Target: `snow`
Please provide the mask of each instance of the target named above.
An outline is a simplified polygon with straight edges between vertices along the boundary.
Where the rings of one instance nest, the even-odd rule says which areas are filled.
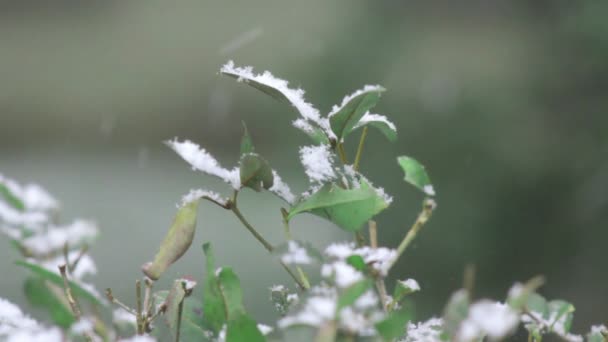
[[[9,335],[5,342],[63,342],[64,340],[63,335],[60,329],[55,327],[46,329],[38,330],[30,331],[32,330],[22,330],[14,332],[13,334]]]
[[[370,265],[383,276],[386,276],[392,264],[393,260],[397,258],[397,254],[396,250],[390,249],[385,247],[373,248],[366,246],[356,249],[354,243],[350,242],[344,242],[342,243],[332,243],[325,249],[325,253],[328,257],[343,260],[352,255],[358,255],[362,257],[366,263]]]
[[[273,292],[280,292],[287,291],[287,288],[283,285],[273,285],[270,287],[270,291]]]
[[[77,259],[80,256],[78,263],[71,273],[71,276],[76,279],[81,279],[88,275],[93,275],[97,273],[97,269],[94,260],[87,253],[81,256],[81,251],[77,250],[73,250],[68,253],[68,261],[71,266]],[[39,265],[52,272],[57,273],[58,267],[66,264],[65,256],[62,253],[52,258],[40,261],[33,259],[29,259],[28,261]]]
[[[182,197],[181,204],[177,207],[183,207],[192,202],[201,198],[207,198],[212,200],[218,203],[223,206],[226,206],[228,200],[216,192],[202,189],[191,189],[190,192]]]
[[[426,184],[428,185],[424,185],[423,190],[427,195],[431,196],[435,196],[435,194],[436,194],[433,186]]]
[[[355,308],[360,309],[364,309],[373,308],[377,306],[379,302],[379,298],[373,290],[368,290],[355,301],[354,306]]]
[[[550,317],[547,319],[544,318],[542,313],[530,311],[520,317],[521,322],[526,324],[526,327],[529,324],[539,325],[541,329],[551,330],[560,335],[564,340],[572,342],[582,342],[583,340],[582,336],[572,334],[568,333],[564,330],[565,325],[565,321],[567,318],[566,314],[561,315],[558,320],[557,318],[558,312],[555,311],[551,312]]]
[[[296,199],[295,195],[292,193],[288,185],[283,182],[281,178],[275,170],[272,170],[273,178],[273,186],[269,188],[269,192],[270,191],[290,204],[294,204]]]
[[[267,335],[273,331],[273,328],[267,325],[263,324],[257,324],[257,327],[263,335]]]
[[[148,335],[133,335],[135,336],[125,339],[121,339],[117,341],[119,342],[154,342],[157,340],[156,339]]]
[[[308,134],[314,134],[315,131],[313,126],[307,121],[305,119],[299,118],[292,122],[293,126]]]
[[[164,142],[187,162],[192,166],[193,170],[201,171],[207,174],[221,178],[224,181],[229,184],[235,189],[239,189],[241,185],[239,169],[237,167],[230,170],[223,168],[216,159],[203,148],[202,149],[199,145],[188,140],[181,142],[175,139]]]
[[[344,97],[341,104],[339,106],[335,105],[333,106],[331,111],[328,115],[329,119],[333,116],[338,112],[352,100],[356,97],[365,93],[383,91],[386,89],[379,85],[365,85],[364,88],[358,90],[351,94]]]
[[[366,112],[359,122],[355,125],[355,129],[363,126],[371,122],[382,122],[386,124],[390,129],[396,132],[397,130],[395,125],[393,122],[389,121],[387,117],[383,115],[368,113],[370,112]]]
[[[355,254],[355,243],[331,243],[325,250],[325,254],[330,257],[338,259],[345,259],[351,255]]]
[[[22,242],[24,246],[33,253],[37,255],[46,255],[63,249],[66,244],[71,248],[91,243],[98,234],[98,230],[94,222],[83,220],[75,220],[72,224],[65,226],[51,226],[45,231],[25,239]]]
[[[253,74],[253,68],[249,66],[243,67],[236,67],[233,61],[229,61],[221,68],[220,72],[237,76],[238,82],[244,82],[253,81],[264,85],[279,91],[298,111],[304,120],[311,121],[315,123],[327,132],[333,134],[329,128],[329,122],[320,117],[319,111],[304,99],[305,90],[299,89],[290,89],[287,81],[274,77],[269,71],[265,71],[261,74]]]
[[[301,247],[296,241],[290,240],[287,244],[288,249],[286,253],[281,256],[281,261],[286,264],[310,264],[312,261],[311,257],[308,254],[305,248]]]
[[[467,317],[461,324],[458,334],[458,340],[469,341],[481,336],[487,336],[491,339],[496,340],[504,338],[509,334],[514,331],[519,323],[519,314],[507,305],[500,303],[487,300],[482,300],[475,303],[469,308],[469,312]]]
[[[0,222],[13,226],[24,226],[28,228],[37,230],[40,226],[45,224],[49,221],[49,217],[46,213],[40,212],[21,212],[10,206],[6,203],[0,200]],[[20,235],[20,230],[16,229],[8,229],[6,233],[9,235],[15,234]],[[9,231],[14,233],[8,233]]]
[[[432,318],[425,322],[420,322],[416,324],[412,323],[408,323],[407,328],[406,338],[401,342],[440,342],[442,341],[440,337],[442,330],[443,320],[440,318]]]
[[[593,334],[600,334],[604,332],[608,332],[608,328],[604,325],[596,325],[592,326],[590,331],[592,335]]]
[[[123,323],[131,324],[135,325],[136,323],[136,316],[122,308],[118,308],[113,311],[113,322],[118,324]]]
[[[292,325],[301,324],[314,326],[318,326],[326,321],[334,318],[336,309],[336,302],[335,298],[331,298],[319,296],[315,296],[308,298],[303,309],[303,310],[294,315],[287,316],[278,321],[277,324],[279,328],[284,328]]]
[[[185,290],[188,291],[192,291],[197,284],[197,283],[195,280],[186,278],[182,278],[180,279],[184,285]]]
[[[329,146],[325,145],[320,146],[305,146],[300,148],[300,158],[307,175],[312,182],[322,183],[337,178],[333,166],[333,158]]]
[[[22,312],[21,309],[14,304],[0,297],[0,340],[8,342],[59,342],[63,341],[63,336],[59,328],[46,328],[42,326],[37,322]]]
[[[364,279],[363,274],[350,265],[343,261],[337,261],[330,264],[326,264],[322,265],[321,271],[321,275],[326,278],[332,278],[337,286],[341,288],[344,288]]]
[[[86,318],[81,318],[81,319],[71,325],[70,330],[75,334],[80,334],[78,335],[84,334],[90,332],[94,329],[94,322],[92,319]]]
[[[417,281],[413,279],[408,279],[404,281],[399,281],[403,286],[415,292],[416,291],[420,291],[420,287]]]
[[[22,186],[15,181],[7,178],[0,174],[0,184],[4,184],[13,195],[22,201],[27,211],[46,211],[58,209],[59,205],[58,201],[54,198],[42,187],[33,183]]]

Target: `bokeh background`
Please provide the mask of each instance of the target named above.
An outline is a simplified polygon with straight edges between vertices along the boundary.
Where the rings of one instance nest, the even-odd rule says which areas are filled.
[[[399,127],[399,141],[391,145],[377,132],[371,130],[361,169],[396,198],[394,204],[378,218],[381,243],[395,247],[419,211],[422,195],[404,183],[394,158],[402,154],[412,155],[426,164],[437,189],[437,213],[399,263],[394,277],[414,277],[424,290],[413,298],[420,320],[440,312],[452,291],[460,287],[465,264],[477,265],[476,296],[503,298],[511,284],[542,273],[548,280],[541,292],[549,298],[560,297],[576,304],[574,331],[581,332],[608,319],[608,277],[606,270],[608,231],[608,19],[608,1],[316,1],[289,2],[164,1],[8,2],[0,3],[0,172],[21,181],[37,181],[62,201],[64,220],[76,217],[94,218],[103,232],[92,251],[100,270],[94,281],[99,288],[112,287],[116,295],[128,301],[133,298],[133,283],[143,262],[151,259],[175,212],[175,202],[192,187],[205,187],[228,193],[227,186],[194,171],[161,142],[176,136],[199,142],[229,167],[237,161],[242,119],[247,123],[258,149],[298,192],[308,187],[296,152],[308,139],[290,126],[296,111],[254,90],[217,74],[221,65],[230,59],[259,71],[268,70],[307,90],[307,98],[325,113],[346,94],[366,84],[382,84],[388,89],[375,111],[389,116]],[[247,308],[267,324],[275,317],[266,290],[272,284],[289,282],[279,267],[229,213],[210,205],[201,205],[196,243],[166,278],[190,273],[200,279],[204,271],[201,242],[212,241],[220,264],[234,266],[244,284]],[[244,214],[275,244],[283,239],[277,200],[270,194],[246,192],[241,198]],[[25,305],[22,290],[24,272],[12,263],[18,255],[1,240],[0,295]],[[295,236],[314,241],[321,249],[329,240],[351,238],[332,225],[308,215],[295,220]]]

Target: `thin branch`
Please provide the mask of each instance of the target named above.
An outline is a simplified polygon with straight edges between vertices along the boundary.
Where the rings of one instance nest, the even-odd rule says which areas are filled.
[[[370,247],[374,248],[378,248],[377,231],[377,225],[375,221],[371,220],[368,223],[369,234],[370,242]]]
[[[80,250],[79,253],[74,261],[70,264],[68,264],[69,270],[71,272],[73,272],[76,268],[78,264],[84,256],[88,251],[89,247],[86,243]]]
[[[79,320],[81,317],[81,312],[77,301],[73,295],[68,279],[66,269],[66,264],[58,267],[64,283],[64,290],[69,304],[72,312],[76,320]]]
[[[363,129],[359,142],[359,143],[355,158],[353,165],[354,170],[357,171],[359,167],[362,153],[366,138],[368,132],[368,128],[366,125]]]
[[[107,288],[105,294],[106,294],[106,298],[112,303],[120,307],[126,311],[136,316],[137,314],[134,310],[114,297],[112,292],[110,288]]]
[[[342,164],[347,165],[348,163],[345,150],[344,151],[344,146],[342,143],[338,143],[336,147],[337,147],[337,151]]]
[[[469,296],[469,298],[473,298],[474,294],[475,278],[476,269],[474,264],[467,264],[464,271],[463,278],[463,287],[467,292]]]
[[[147,318],[151,316],[152,314],[151,301],[153,285],[154,285],[154,281],[145,276],[144,281],[145,288],[144,297],[144,302],[143,306],[144,314],[144,319],[147,321]],[[148,322],[146,322],[146,326],[147,324]]]
[[[143,326],[142,305],[141,281],[138,279],[135,284],[136,288],[136,313],[137,331],[138,335],[142,335],[144,332]]]
[[[233,212],[241,222],[249,231],[264,247],[268,252],[273,252],[274,248],[269,242],[262,237],[260,233],[258,233],[255,229],[244,217],[238,208],[236,204],[236,202],[234,202],[231,208]]]
[[[392,268],[396,262],[406,249],[411,243],[415,238],[420,230],[431,217],[433,212],[436,207],[436,202],[432,199],[428,198],[424,200],[422,211],[419,214],[416,220],[404,238],[401,242],[397,249],[397,256],[391,263],[388,269]]]

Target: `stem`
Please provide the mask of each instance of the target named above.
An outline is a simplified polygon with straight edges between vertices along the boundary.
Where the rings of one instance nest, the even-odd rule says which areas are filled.
[[[376,248],[378,247],[377,234],[377,225],[375,221],[371,220],[368,223],[369,233],[370,241],[370,245],[372,248]]]
[[[293,240],[292,239],[292,237],[288,219],[288,212],[283,208],[281,208],[281,212],[283,220],[284,229],[287,241]],[[300,266],[296,265],[296,270],[301,281],[301,286],[304,290],[308,290],[311,286],[307,276]]]
[[[58,266],[61,275],[63,279],[64,287],[65,294],[73,314],[76,320],[79,320],[81,317],[81,312],[79,308],[78,302],[76,300],[73,296],[72,292],[67,276],[66,269],[66,265]]]
[[[368,130],[368,128],[366,125],[363,129],[360,139],[355,159],[353,166],[354,170],[357,171],[359,167],[361,155],[362,155],[363,147],[364,146]]]
[[[341,161],[344,165],[348,164],[345,151],[344,149],[344,145],[342,143],[338,143],[337,146],[337,150],[339,157]]]
[[[244,217],[238,208],[236,204],[236,202],[235,201],[231,207],[231,209],[233,212],[241,222],[249,231],[264,247],[268,252],[273,252],[274,248],[269,242],[262,237],[260,233],[258,233],[255,229]]]
[[[135,311],[114,297],[112,292],[110,288],[106,288],[106,298],[112,303],[120,307],[126,311],[136,316],[137,314]]]
[[[144,280],[145,289],[144,298],[143,311],[144,309],[144,320],[146,321],[146,325],[148,324],[147,320],[152,314],[151,299],[154,282],[150,279],[146,277]]]
[[[182,316],[184,300],[183,300],[179,303],[178,307],[178,311],[177,324],[176,331],[175,342],[179,342],[180,340],[180,335]]]
[[[389,269],[393,267],[396,262],[410,244],[415,238],[420,230],[424,225],[431,217],[434,209],[436,208],[436,202],[432,199],[428,198],[423,201],[423,209],[419,214],[416,220],[404,238],[401,242],[397,249],[397,256],[391,263],[388,268]]]
[[[473,298],[474,293],[475,277],[475,265],[473,264],[467,264],[464,271],[463,280],[463,287],[467,292],[469,296],[469,298]]]
[[[135,287],[136,285],[136,314],[137,330],[137,334],[141,336],[144,332],[143,326],[142,307],[141,280],[136,280]]]
[[[307,290],[306,284],[303,283],[298,277],[286,264],[281,261],[280,262],[281,266],[284,268],[296,283],[302,290]]]

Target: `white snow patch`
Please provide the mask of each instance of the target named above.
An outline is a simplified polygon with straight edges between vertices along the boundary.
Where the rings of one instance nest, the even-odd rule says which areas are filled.
[[[406,279],[408,280],[402,281],[400,279],[399,283],[400,283],[405,287],[409,289],[414,292],[419,291],[420,291],[420,286],[416,280],[414,279]]]
[[[290,316],[286,316],[277,322],[278,328],[284,328],[296,324],[301,324],[315,326],[321,325],[324,322],[333,319],[335,315],[336,307],[335,298],[330,298],[318,296],[314,296],[309,298],[308,298],[302,311]]]
[[[77,321],[73,323],[70,329],[74,334],[84,334],[93,331],[94,327],[94,322],[92,319],[88,318],[82,318]]]
[[[431,196],[435,196],[435,194],[436,194],[433,186],[429,184],[428,184],[423,187],[423,191],[428,195]]]
[[[23,240],[22,242],[24,246],[33,253],[37,255],[46,255],[63,249],[66,244],[71,248],[91,243],[95,239],[98,234],[98,230],[94,222],[83,220],[75,220],[72,224],[65,226],[51,226],[44,232],[32,236]]]
[[[156,342],[156,339],[152,337],[149,335],[133,335],[135,336],[125,339],[121,339],[117,341],[119,342]]]
[[[322,265],[321,271],[321,275],[326,278],[332,278],[337,286],[341,288],[344,288],[364,279],[363,274],[350,265],[343,261],[337,261],[330,264],[326,264]]]
[[[87,254],[81,255],[81,251],[77,250],[73,250],[68,253],[68,263],[71,265],[80,257],[76,266],[71,272],[71,276],[76,279],[81,279],[88,275],[93,275],[97,273],[96,265],[92,257]],[[40,261],[33,259],[29,259],[28,261],[39,265],[52,272],[57,273],[58,267],[66,264],[65,256],[61,254],[51,258]]]
[[[502,303],[494,302],[487,300],[482,300],[472,305],[469,310],[468,316],[461,324],[458,334],[459,340],[465,341],[469,341],[481,336],[487,336],[491,339],[496,340],[504,338],[515,330],[519,322],[519,317],[518,313],[508,306]]]
[[[122,308],[118,308],[113,311],[113,322],[118,324],[125,323],[135,325],[137,321],[136,320],[136,316]]]
[[[257,327],[263,335],[267,335],[273,331],[273,328],[267,325],[263,324],[257,324]]]
[[[164,142],[187,162],[191,165],[194,170],[198,170],[203,172],[220,178],[224,181],[229,184],[235,189],[239,189],[241,185],[239,169],[237,168],[230,170],[223,168],[215,158],[203,148],[202,148],[197,144],[187,140],[180,142],[175,137],[175,139]]]
[[[197,284],[197,283],[195,280],[186,278],[182,278],[180,279],[184,285],[184,287],[186,291],[192,291]]]
[[[270,287],[270,291],[273,292],[280,292],[287,291],[287,288],[283,285],[273,285]]]
[[[336,178],[336,175],[333,166],[333,157],[330,150],[330,146],[325,145],[319,146],[305,146],[300,148],[300,158],[306,173],[312,182],[322,183],[329,180]]]
[[[42,187],[33,183],[22,186],[14,180],[7,178],[0,174],[0,183],[5,185],[11,193],[20,200],[22,201],[25,207],[26,211],[46,211],[58,209],[59,205],[58,201],[52,196]]]
[[[355,243],[331,243],[325,250],[325,254],[330,257],[338,259],[345,259],[351,255],[355,254]]]
[[[329,119],[333,116],[338,112],[351,101],[351,100],[360,95],[371,92],[383,91],[386,89],[379,85],[365,85],[364,88],[358,90],[351,94],[344,97],[340,105],[334,105],[331,111],[328,115]]]
[[[270,191],[278,196],[290,204],[294,204],[296,199],[295,195],[291,191],[288,185],[283,182],[281,178],[275,170],[272,170],[273,178],[273,186],[269,188],[269,192]]]
[[[440,318],[432,318],[427,321],[415,324],[410,322],[407,326],[407,331],[406,335],[407,337],[400,342],[440,342],[442,341],[440,337],[442,330],[443,320]]]
[[[227,199],[222,197],[219,193],[212,191],[201,189],[191,189],[190,192],[182,197],[181,204],[177,207],[182,207],[192,202],[201,198],[207,198],[216,202],[223,206],[227,206]]]
[[[312,262],[312,258],[308,254],[305,248],[301,247],[296,241],[290,240],[287,244],[288,249],[286,253],[281,256],[281,261],[286,264],[309,264]]]
[[[362,257],[367,264],[371,264],[373,268],[379,272],[382,276],[386,276],[393,261],[397,258],[397,254],[396,250],[390,249],[385,247],[373,248],[366,246],[356,249],[354,243],[331,243],[325,250],[325,254],[329,257],[339,260],[343,260],[352,255],[358,255]]]
[[[55,327],[36,330],[22,330],[16,331],[7,337],[6,342],[63,342],[64,340],[63,335],[60,329]]]
[[[366,112],[359,122],[355,125],[355,129],[363,126],[371,122],[381,122],[386,124],[391,130],[396,132],[397,130],[395,125],[393,122],[389,121],[387,117],[383,115],[368,113],[370,112]]]

